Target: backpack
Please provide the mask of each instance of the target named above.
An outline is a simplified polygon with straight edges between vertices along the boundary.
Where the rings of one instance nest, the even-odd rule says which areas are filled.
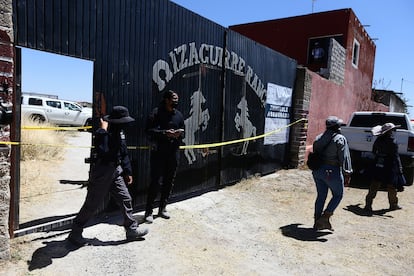
[[[319,169],[323,163],[321,154],[317,152],[310,152],[306,163],[309,169],[310,169],[313,171]],[[336,135],[336,133],[327,144],[323,147],[322,152],[325,150],[332,140]]]
[[[322,164],[322,159],[320,154],[316,152],[310,152],[308,156],[307,163],[306,163],[309,169],[313,170],[311,171],[319,169]]]

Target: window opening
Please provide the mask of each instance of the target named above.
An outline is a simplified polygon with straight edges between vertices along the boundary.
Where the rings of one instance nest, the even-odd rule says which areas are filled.
[[[354,40],[353,46],[352,59],[352,65],[356,68],[358,68],[359,58],[360,47],[360,43],[355,39]]]

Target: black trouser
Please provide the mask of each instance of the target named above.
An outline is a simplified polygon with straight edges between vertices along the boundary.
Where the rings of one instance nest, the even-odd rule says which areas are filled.
[[[377,192],[381,187],[382,182],[378,180],[374,179],[373,179],[370,184],[369,191],[367,195],[366,196],[366,207],[370,208],[371,210],[373,201],[377,194]],[[389,184],[387,185],[388,199],[390,207],[391,208],[398,206],[398,202],[397,191],[393,184]]]
[[[125,228],[136,229],[139,225],[133,217],[132,199],[125,182],[121,175],[122,171],[122,167],[113,163],[99,163],[92,165],[89,178],[88,189],[87,195],[84,203],[82,207],[73,222],[72,228],[73,234],[81,234],[85,225],[103,203],[106,195],[110,192],[119,206],[123,215]]]
[[[168,152],[162,151],[152,151],[150,159],[151,171],[151,180],[148,193],[146,207],[146,216],[152,214],[152,212],[154,201],[160,191],[161,191],[159,209],[163,210],[166,206],[174,184],[174,181],[178,164],[179,153],[178,150]]]

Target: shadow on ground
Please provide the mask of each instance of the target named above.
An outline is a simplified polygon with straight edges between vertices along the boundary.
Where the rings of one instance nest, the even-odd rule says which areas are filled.
[[[47,240],[69,234],[71,226],[71,224],[67,224],[56,228],[55,230],[60,232],[58,233],[34,239],[31,241],[46,240],[41,244],[45,245],[35,250],[30,261],[28,261],[28,267],[29,271],[43,268],[52,264],[54,259],[62,258],[66,256],[71,252],[81,248],[73,244],[66,239],[57,241],[47,241]],[[118,225],[122,228],[122,217],[120,214],[110,213],[103,213],[90,220],[86,226],[87,227],[102,223],[113,225]],[[85,238],[86,243],[85,246],[115,246],[131,242],[146,240],[144,238],[140,238],[133,240],[127,240],[103,241],[96,238],[91,239]],[[144,220],[144,216],[136,215],[134,216],[139,223]]]
[[[358,204],[354,205],[349,205],[342,209],[349,211],[359,216],[365,216],[369,217],[374,216],[380,216],[392,218],[392,216],[391,215],[387,215],[385,214],[391,210],[389,209],[382,209],[369,211],[363,210],[365,209],[361,207],[361,204]]]
[[[88,180],[69,180],[63,179],[58,181],[60,182],[58,183],[62,184],[79,185],[80,185],[82,189],[83,188],[88,186],[89,182]]]
[[[44,241],[43,243],[45,246],[35,250],[30,261],[28,261],[28,267],[29,271],[43,268],[48,266],[52,264],[54,259],[62,258],[66,256],[71,252],[76,250],[81,247],[74,245],[65,239],[66,240],[54,241]],[[145,240],[142,238],[131,241],[130,240],[108,241],[102,241],[96,238],[91,239],[86,239],[86,246],[114,246],[124,244],[130,242],[136,241],[140,241]],[[67,233],[61,233],[58,235],[54,235],[57,236],[67,234]],[[47,237],[48,240],[51,237]]]
[[[280,227],[282,234],[285,236],[296,239],[302,241],[312,241],[325,242],[328,240],[325,238],[321,238],[321,237],[332,234],[332,232],[330,231],[319,231],[312,228],[306,228],[300,227],[301,223],[294,223],[296,224],[292,224]]]

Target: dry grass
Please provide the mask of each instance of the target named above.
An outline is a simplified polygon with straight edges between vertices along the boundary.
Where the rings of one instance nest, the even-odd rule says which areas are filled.
[[[65,138],[68,134],[65,132],[53,130],[30,130],[22,129],[21,136],[21,140],[22,144],[21,148],[20,177],[21,190],[20,195],[23,200],[29,200],[34,196],[50,191],[51,183],[49,183],[51,178],[49,174],[52,173],[51,168],[55,167],[57,162],[63,160],[65,152],[65,147],[62,146],[65,144]],[[25,121],[21,124],[24,126],[36,127],[50,127],[50,125],[42,124],[40,125],[30,121]]]
[[[21,133],[21,140],[22,144],[21,149],[21,161],[37,160],[54,161],[62,159],[65,151],[64,147],[66,133],[61,131],[51,130],[41,130],[23,129]],[[21,124],[25,126],[36,127],[51,127],[50,125],[44,124],[38,125],[40,124],[30,121],[25,121]]]
[[[20,187],[20,198],[23,200],[30,201],[35,196],[47,193],[52,193],[53,191],[54,178],[50,177],[50,167],[56,166],[56,162],[48,161],[41,161],[30,160],[21,162]]]

